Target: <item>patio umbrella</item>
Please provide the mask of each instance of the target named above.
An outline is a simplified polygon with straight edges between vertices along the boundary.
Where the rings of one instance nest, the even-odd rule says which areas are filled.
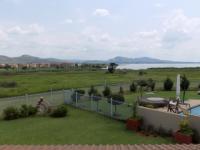
[[[176,88],[176,97],[179,98],[180,98],[180,74],[177,75]]]

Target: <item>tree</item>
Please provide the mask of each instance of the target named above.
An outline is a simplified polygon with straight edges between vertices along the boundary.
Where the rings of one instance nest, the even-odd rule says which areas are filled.
[[[119,93],[119,94],[123,95],[124,94],[124,90],[122,86],[120,86]]]
[[[181,83],[180,87],[181,85],[181,90],[183,90],[183,97],[182,98],[184,103],[185,97],[186,91],[187,91],[190,85],[190,83],[186,76],[184,75],[182,76],[181,77]]]
[[[111,98],[108,98],[108,103],[111,103],[111,99],[112,101],[112,105],[116,106],[115,107],[115,113],[113,114],[116,114],[117,109],[117,105],[120,105],[124,103],[125,99],[123,95],[119,94],[114,94],[109,97]]]
[[[6,64],[4,67],[4,69],[8,70],[12,67],[10,65]]]
[[[89,97],[90,96],[98,94],[98,90],[92,85],[88,92]]]
[[[104,97],[109,97],[111,94],[112,93],[109,87],[107,86],[106,86],[102,93],[103,93]]]
[[[155,81],[151,78],[150,78],[147,80],[147,84],[148,88],[152,89],[150,90],[153,91],[154,91],[155,87]]]
[[[23,66],[22,69],[23,70],[27,70],[29,68],[27,66]]]
[[[147,73],[143,70],[139,70],[138,75],[141,76],[145,75]]]
[[[135,92],[137,90],[137,86],[136,86],[135,82],[131,82],[133,83],[130,85],[130,90],[131,92]]]
[[[146,80],[140,79],[142,80],[138,80],[137,83],[138,87],[139,85],[139,89],[140,97],[144,96],[143,95],[143,88],[147,86],[148,85]]]
[[[84,90],[77,89],[76,91],[75,89],[71,96],[72,99],[75,103],[76,99],[77,101],[80,100],[81,96],[82,96],[86,93],[85,92]]]
[[[168,76],[164,82],[164,90],[169,91],[171,91],[173,87],[173,82]]]
[[[114,73],[116,69],[116,67],[119,65],[115,63],[110,63],[108,66],[108,72],[110,73]]]

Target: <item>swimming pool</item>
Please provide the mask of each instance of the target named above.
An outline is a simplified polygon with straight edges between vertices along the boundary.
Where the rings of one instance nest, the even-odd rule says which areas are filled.
[[[200,116],[200,105],[195,107],[194,107],[190,109],[191,111],[191,115]]]

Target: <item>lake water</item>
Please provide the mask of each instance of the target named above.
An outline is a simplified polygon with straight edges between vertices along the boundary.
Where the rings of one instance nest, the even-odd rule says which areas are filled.
[[[157,68],[173,68],[171,67],[176,68],[191,68],[200,67],[200,63],[183,63],[179,64],[175,63],[166,63],[164,64],[122,64],[117,67],[117,69],[128,69],[137,70],[142,69]]]

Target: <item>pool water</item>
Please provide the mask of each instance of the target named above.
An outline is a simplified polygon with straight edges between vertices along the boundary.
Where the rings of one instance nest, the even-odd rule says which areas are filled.
[[[191,108],[191,115],[200,116],[200,106],[196,106],[198,107]]]

